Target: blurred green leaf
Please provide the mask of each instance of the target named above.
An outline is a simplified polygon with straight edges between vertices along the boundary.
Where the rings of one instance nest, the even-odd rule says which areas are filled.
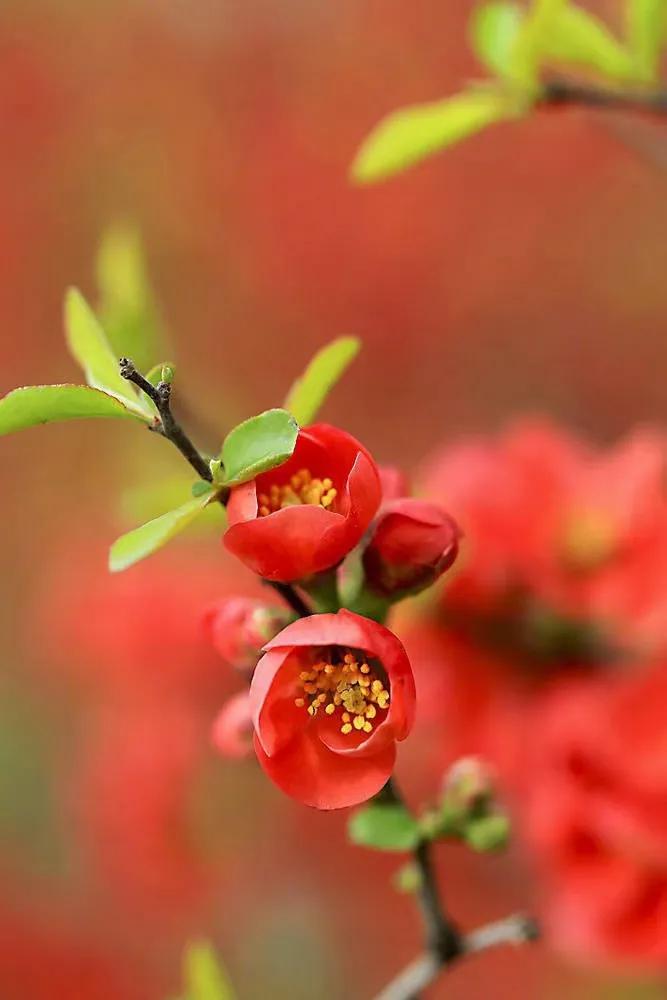
[[[548,38],[555,20],[570,0],[533,0],[532,5],[526,13],[514,44],[512,53],[511,66],[508,74],[513,82],[525,90],[526,94],[536,96],[538,91],[538,73],[545,42]]]
[[[413,850],[419,841],[420,831],[417,822],[401,804],[374,802],[357,811],[351,818],[348,824],[348,834],[351,841],[358,845],[386,851],[396,851],[403,852]]]
[[[211,484],[203,480],[200,480],[193,483],[191,488],[192,496],[196,498],[204,495],[211,491]]]
[[[131,357],[140,370],[147,368],[165,347],[161,344],[162,333],[153,296],[148,279],[143,249],[138,231],[133,227],[125,225],[116,225],[109,228],[102,238],[97,257],[97,280],[100,293],[99,314],[114,355]]]
[[[634,69],[637,79],[645,83],[655,82],[657,77],[659,58],[667,27],[667,0],[626,0],[627,31],[628,43],[634,63]]]
[[[507,94],[497,88],[466,91],[444,100],[406,107],[391,114],[381,121],[365,140],[357,154],[351,169],[352,179],[358,183],[370,183],[400,172],[428,156],[458,142],[496,122],[516,117],[518,110]]]
[[[122,400],[128,407],[151,417],[152,412],[147,402],[140,399],[130,384],[119,373],[118,358],[114,355],[104,332],[95,315],[79,291],[73,287],[66,292],[65,305],[65,320],[66,338],[70,351],[83,370],[88,384],[111,394]]]
[[[292,385],[284,405],[301,426],[311,424],[330,391],[340,379],[359,352],[361,344],[357,337],[343,337],[335,340],[316,353],[303,373]]]
[[[107,394],[98,389],[80,385],[64,384],[22,387],[12,391],[0,400],[0,436],[22,429],[46,423],[88,418],[129,418],[146,421],[146,417],[127,407],[115,397]]]
[[[539,44],[539,52],[546,59],[588,67],[613,79],[622,80],[630,78],[633,73],[633,62],[630,54],[598,18],[573,4],[569,4],[562,7],[552,19],[548,30],[544,32]]]
[[[185,951],[184,962],[184,975],[187,1000],[235,1000],[235,993],[228,976],[221,964],[212,945],[205,941],[190,944]]]
[[[128,568],[165,545],[169,541],[183,530],[202,513],[204,509],[215,497],[213,490],[209,488],[208,492],[190,500],[181,506],[154,519],[120,537],[111,547],[109,555],[109,567],[112,572],[118,572]]]
[[[474,49],[481,62],[493,72],[501,76],[506,76],[511,69],[513,52],[524,17],[524,10],[516,3],[498,0],[483,5],[473,12],[471,24],[471,35]]]
[[[298,425],[293,416],[284,409],[273,409],[264,412],[242,423],[229,432],[222,446],[221,458],[224,466],[226,484],[232,486],[251,480],[258,475],[282,464],[291,457],[296,443],[298,432]]]

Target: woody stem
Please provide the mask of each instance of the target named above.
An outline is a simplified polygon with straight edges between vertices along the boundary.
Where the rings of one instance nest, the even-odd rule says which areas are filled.
[[[422,914],[425,936],[426,950],[401,971],[377,996],[374,1000],[418,1000],[421,992],[434,982],[441,972],[465,956],[506,944],[519,944],[537,939],[540,930],[533,919],[522,915],[515,915],[464,935],[448,915],[441,900],[432,859],[430,840],[422,835],[413,852],[413,859],[419,874],[418,900]],[[395,781],[392,777],[379,795],[385,801],[390,801],[406,807]]]
[[[213,477],[208,463],[176,420],[171,409],[171,384],[163,381],[154,386],[138,371],[131,359],[123,357],[119,361],[119,371],[121,376],[138,387],[149,397],[156,407],[158,415],[150,429],[160,434],[176,446],[185,459],[203,480],[212,483]],[[290,584],[275,583],[271,584],[289,606],[302,618],[309,615],[313,612]],[[222,505],[226,506],[229,495],[229,488],[219,488],[218,499]]]

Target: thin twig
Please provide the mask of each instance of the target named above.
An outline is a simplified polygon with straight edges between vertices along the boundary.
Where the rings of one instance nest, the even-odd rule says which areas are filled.
[[[554,77],[546,80],[538,103],[542,105],[575,105],[610,110],[627,110],[663,116],[667,115],[667,91],[617,90],[607,89]]]
[[[171,410],[171,383],[160,381],[157,386],[153,386],[136,368],[133,362],[128,358],[121,358],[119,362],[120,375],[140,388],[153,402],[159,414],[159,423],[153,428],[174,444],[202,479],[212,483],[213,477],[208,463],[202,456],[175,419]]]
[[[442,970],[449,967],[465,956],[504,944],[517,944],[536,939],[539,933],[535,921],[522,915],[513,916],[481,928],[464,935],[447,913],[440,895],[431,855],[432,842],[426,837],[421,837],[413,852],[413,859],[419,873],[419,883],[416,891],[424,925],[426,951],[415,959],[377,996],[375,1000],[417,1000],[422,990],[435,980]],[[403,798],[393,778],[387,783],[378,797],[383,800],[405,805]]]
[[[434,982],[443,970],[462,958],[496,947],[510,945],[517,946],[539,938],[539,928],[533,919],[519,913],[474,930],[462,938],[462,947],[458,955],[454,958],[444,961],[431,951],[426,952],[415,959],[400,972],[397,977],[376,996],[375,1000],[415,1000],[421,992]]]
[[[263,580],[265,584],[273,588],[299,617],[307,617],[313,614],[313,610],[309,606],[303,599],[294,587],[288,584],[275,581]]]
[[[171,410],[171,384],[161,381],[155,387],[138,371],[130,358],[119,358],[119,371],[121,376],[141,389],[153,402],[159,415],[155,419],[155,423],[150,429],[160,434],[173,443],[202,479],[212,483],[213,477],[209,465],[175,419]],[[305,617],[313,613],[311,609],[292,586],[288,584],[265,581],[273,587],[288,605],[301,617]],[[229,496],[229,488],[221,488],[218,493],[218,500],[225,507]]]

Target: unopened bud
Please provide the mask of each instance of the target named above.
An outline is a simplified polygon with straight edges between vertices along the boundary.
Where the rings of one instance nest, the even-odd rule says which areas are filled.
[[[243,671],[253,670],[259,658],[263,646],[280,631],[291,619],[290,612],[281,608],[267,605],[260,601],[247,597],[237,596],[223,599],[209,608],[204,617],[204,626],[215,648],[226,663],[238,670]]]
[[[457,556],[460,531],[453,519],[436,505],[415,499],[406,498],[393,501],[383,507],[376,521],[363,554],[363,565],[366,586],[374,593],[393,599],[419,592],[434,583],[442,573],[451,566]]]
[[[451,813],[464,817],[468,817],[485,813],[493,798],[494,789],[491,771],[487,764],[479,757],[472,756],[459,759],[451,767],[445,776],[443,787],[443,802]]]
[[[509,839],[510,831],[510,825],[508,817],[503,814],[497,813],[470,822],[465,826],[464,837],[469,846],[476,851],[482,852],[500,850],[506,847]]]
[[[252,748],[252,733],[253,729],[251,716],[249,694],[247,690],[233,696],[226,701],[214,722],[211,737],[214,747],[224,756],[232,758],[242,758],[248,755]]]

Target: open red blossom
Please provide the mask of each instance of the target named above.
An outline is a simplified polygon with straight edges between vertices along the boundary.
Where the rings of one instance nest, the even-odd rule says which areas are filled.
[[[401,643],[388,628],[343,609],[336,614],[317,615],[295,621],[265,646],[266,652],[256,668],[250,691],[257,757],[265,772],[284,792],[303,803],[322,809],[342,808],[365,801],[381,789],[392,773],[396,754],[395,742],[407,738],[414,720],[415,688],[411,666]]]
[[[362,445],[347,433],[329,425],[319,424],[300,430],[293,455],[285,464],[231,490],[227,508],[229,527],[224,537],[225,546],[250,568],[266,579],[284,582],[300,580],[337,565],[359,541],[378,508],[381,492],[378,470],[371,456]]]
[[[387,597],[421,590],[430,585],[453,564],[457,554],[460,531],[451,517],[435,504],[411,498],[404,498],[390,502],[384,506],[373,528],[363,556],[363,563],[366,581],[373,591]]]

